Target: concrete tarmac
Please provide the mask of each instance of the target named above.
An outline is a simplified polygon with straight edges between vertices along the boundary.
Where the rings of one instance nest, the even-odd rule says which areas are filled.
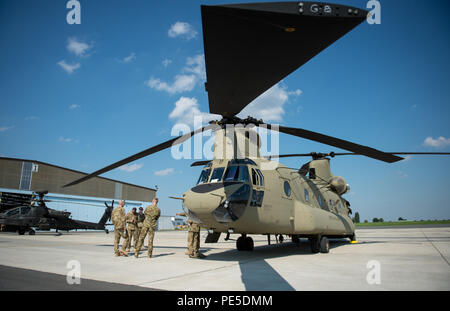
[[[240,252],[235,249],[235,240],[224,241],[224,234],[217,244],[202,244],[201,251],[208,257],[204,259],[191,259],[185,256],[187,232],[183,231],[155,232],[153,258],[148,259],[145,249],[137,260],[131,251],[130,257],[113,257],[113,235],[100,232],[73,232],[60,234],[38,232],[35,236],[0,233],[0,274],[0,290],[51,290],[55,289],[68,290],[126,290],[143,289],[216,291],[239,290],[341,290],[345,291],[400,290],[450,290],[450,227],[431,228],[393,228],[356,230],[359,244],[350,244],[347,239],[331,241],[329,254],[312,254],[306,239],[302,239],[300,245],[295,245],[286,237],[285,242],[277,245],[272,237],[272,245],[268,245],[266,236],[252,236],[256,245],[253,252]],[[80,263],[81,285],[65,283],[67,273],[73,273],[73,266],[67,264],[74,260]],[[206,236],[206,232],[202,231],[202,242]],[[239,235],[231,235],[234,240]]]

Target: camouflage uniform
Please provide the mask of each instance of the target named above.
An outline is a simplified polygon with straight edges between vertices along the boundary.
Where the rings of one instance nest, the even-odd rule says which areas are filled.
[[[126,231],[126,223],[125,210],[122,206],[118,206],[113,210],[111,218],[114,226],[114,252],[116,256],[120,256],[120,253],[126,255],[125,248],[126,244],[127,246],[127,241],[128,237]],[[119,251],[119,246],[121,236],[124,240],[121,251]]]
[[[200,246],[200,225],[194,222],[190,219],[189,220],[188,218],[187,223],[189,225],[188,236],[188,244],[187,248],[188,248],[185,254],[195,258],[202,258],[207,257],[199,252]],[[178,216],[182,216],[187,217],[186,213],[182,212],[184,213],[177,213]]]
[[[137,223],[138,217],[137,213],[133,213],[131,210],[126,216],[126,221],[128,225],[127,232],[128,238],[126,247],[125,247],[127,252],[130,251],[132,241],[133,239],[134,243],[133,246],[135,250],[136,248],[137,241],[139,236],[138,237]]]
[[[143,226],[144,218],[145,220],[145,216],[142,212],[142,215],[141,213],[137,213],[137,232],[138,240],[135,241],[137,241],[139,240],[140,232]],[[137,245],[137,243],[134,244]]]
[[[140,251],[144,243],[145,238],[148,232],[148,257],[151,258],[153,249],[153,243],[154,233],[156,229],[157,220],[159,219],[160,215],[160,209],[155,205],[148,205],[144,212],[145,217],[142,228],[140,231],[139,242],[135,251],[135,257],[138,257]]]
[[[191,257],[202,257],[199,251],[200,247],[200,225],[196,223],[191,220],[188,220],[189,227],[188,236],[188,250],[186,254],[190,256]]]

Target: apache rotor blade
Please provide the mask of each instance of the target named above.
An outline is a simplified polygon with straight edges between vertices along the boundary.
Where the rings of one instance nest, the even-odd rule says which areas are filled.
[[[267,2],[210,6],[202,5],[201,9],[207,82],[205,86],[208,93],[210,112],[228,117],[234,116],[256,98],[285,77],[307,62],[366,19],[368,11],[343,5],[307,2]]]
[[[63,186],[63,188],[78,184],[87,180],[121,166],[139,159],[163,150],[175,145],[182,143],[190,138],[194,135],[199,133],[213,128],[218,125],[211,124],[207,126],[196,130],[189,133],[172,139],[133,155],[94,172],[70,183]]]
[[[325,144],[342,149],[354,152],[355,153],[386,162],[391,163],[399,161],[403,159],[403,158],[368,147],[344,140],[322,134],[298,128],[293,128],[281,126],[273,127],[269,124],[266,124],[268,129],[275,130],[287,134],[303,138]]]

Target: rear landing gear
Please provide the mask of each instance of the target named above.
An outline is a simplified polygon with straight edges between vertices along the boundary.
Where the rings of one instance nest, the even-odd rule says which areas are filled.
[[[30,235],[35,235],[36,232],[32,229],[27,233]]]
[[[325,253],[329,253],[329,241],[327,237],[321,237],[320,235],[318,236],[314,236],[309,238],[310,245],[312,253],[320,253],[318,252]]]
[[[245,235],[242,235],[242,236],[238,238],[236,242],[236,246],[238,251],[253,251],[254,247],[254,243],[252,238]]]

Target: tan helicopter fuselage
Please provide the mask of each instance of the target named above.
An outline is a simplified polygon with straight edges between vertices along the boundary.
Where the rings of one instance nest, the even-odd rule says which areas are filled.
[[[309,167],[314,169],[316,178],[310,178],[296,170],[259,156],[260,141],[258,136],[256,147],[258,151],[257,157],[245,157],[251,155],[243,151],[238,159],[221,158],[217,157],[218,147],[226,145],[226,135],[217,131],[214,145],[215,159],[202,169],[202,173],[198,184],[183,194],[183,206],[193,220],[201,223],[202,227],[218,232],[227,232],[247,234],[285,234],[309,237],[314,235],[348,237],[354,235],[355,226],[349,216],[349,209],[346,202],[336,191],[329,182],[332,175],[330,171],[329,159],[325,158],[310,161]],[[227,142],[233,149],[233,154],[240,153],[239,146],[248,146],[252,144],[248,134],[239,135],[244,131],[235,131],[234,137],[238,143]],[[220,150],[221,154],[225,154],[224,150]]]

